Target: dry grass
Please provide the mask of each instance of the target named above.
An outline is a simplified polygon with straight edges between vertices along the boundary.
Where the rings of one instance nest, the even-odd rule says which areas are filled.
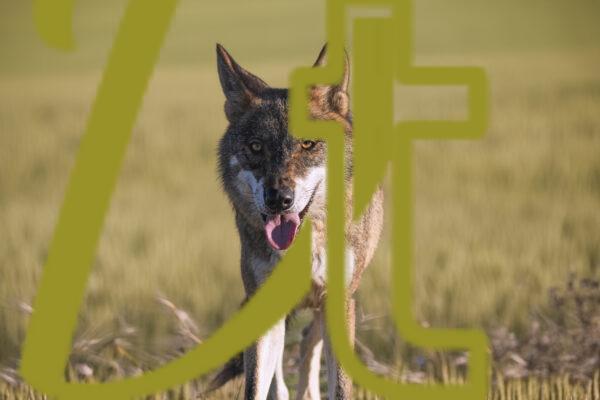
[[[526,338],[519,338],[503,329],[492,332],[493,378],[488,399],[511,400],[554,399],[600,400],[600,282],[585,279],[578,282],[572,279],[562,288],[552,288],[551,293],[552,304],[556,309],[554,313],[532,321],[532,327]],[[121,320],[119,327],[106,332],[87,332],[76,339],[66,372],[68,381],[95,383],[138,375],[175,359],[203,341],[198,336],[198,325],[188,313],[163,296],[156,299],[170,318],[173,329],[160,350],[151,355],[134,344],[140,332]],[[386,364],[377,360],[375,355],[359,338],[356,348],[364,363],[374,372],[403,383],[460,385],[464,383],[468,372],[468,354],[459,352],[450,353],[413,351],[413,354],[395,360],[394,364]],[[202,378],[149,398],[154,399],[189,399],[200,398],[223,399],[238,398],[242,392],[243,379],[236,379],[215,391],[210,390],[210,379]],[[10,398],[38,398],[21,380],[14,369],[4,368],[0,372],[0,393]],[[292,339],[287,342],[287,360],[284,367],[290,383],[294,381],[300,362],[299,341]],[[374,399],[378,397],[357,386],[355,398],[360,399]],[[323,365],[322,376],[322,391],[326,391]],[[362,319],[361,325],[368,325],[368,319]],[[31,311],[26,305],[22,309]]]
[[[600,376],[596,374],[595,379],[585,384],[570,381],[568,376],[551,378],[546,380],[532,378],[507,380],[500,376],[496,376],[494,387],[488,396],[488,400],[595,400],[600,399]],[[0,382],[0,398],[5,399],[34,400],[46,400],[45,396],[39,395],[29,388],[21,386],[16,387]],[[168,392],[148,397],[149,400],[174,400],[195,398],[193,390],[189,385],[181,388],[174,389]],[[239,399],[243,397],[242,383],[238,381],[216,393],[210,398],[221,399]],[[357,387],[355,398],[359,400],[376,400],[381,398]],[[198,399],[204,398],[199,394]]]

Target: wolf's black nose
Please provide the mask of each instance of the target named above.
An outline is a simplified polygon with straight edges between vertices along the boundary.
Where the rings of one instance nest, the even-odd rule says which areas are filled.
[[[274,188],[271,187],[266,189],[264,194],[265,204],[271,212],[278,212],[285,211],[291,208],[294,202],[294,194],[292,190],[288,187]]]

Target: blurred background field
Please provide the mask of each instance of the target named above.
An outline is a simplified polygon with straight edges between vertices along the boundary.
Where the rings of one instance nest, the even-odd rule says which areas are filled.
[[[473,65],[485,67],[491,83],[491,124],[485,139],[477,141],[432,141],[415,143],[415,317],[430,327],[482,327],[500,344],[494,348],[499,372],[517,377],[531,375],[541,356],[555,352],[555,370],[537,373],[548,376],[579,373],[568,365],[590,363],[580,375],[592,377],[600,362],[600,310],[597,283],[600,273],[600,23],[600,3],[594,0],[479,1],[415,0],[416,62],[425,65]],[[182,0],[140,113],[98,249],[76,335],[73,367],[101,368],[90,362],[78,361],[87,339],[106,338],[117,348],[136,354],[141,369],[153,367],[195,343],[193,337],[206,338],[236,311],[244,295],[239,272],[239,251],[232,211],[220,189],[215,166],[216,144],[226,125],[214,57],[214,42],[223,43],[240,63],[275,86],[285,86],[292,68],[311,64],[324,41],[324,2],[273,0],[210,2]],[[7,382],[17,362],[29,312],[78,145],[110,45],[126,0],[78,0],[74,24],[79,49],[70,55],[44,47],[32,28],[31,1],[0,0],[0,371]],[[419,369],[418,352],[408,351],[390,320],[389,237],[387,229],[375,260],[359,291],[359,339],[373,352],[372,359],[392,370]],[[462,118],[465,114],[465,92],[459,89],[397,87],[397,118]],[[294,350],[305,315],[299,315],[290,335],[289,383],[294,382]],[[549,335],[563,335],[544,353],[543,346],[526,347],[536,340],[535,329]],[[578,360],[574,345],[582,337],[591,342]],[[178,321],[176,310],[185,311],[191,320]],[[581,296],[586,306],[582,311],[575,300]],[[503,354],[502,346],[514,339]]]

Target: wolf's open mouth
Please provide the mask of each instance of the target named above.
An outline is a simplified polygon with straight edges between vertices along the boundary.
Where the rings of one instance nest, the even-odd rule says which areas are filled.
[[[271,247],[276,250],[285,250],[290,247],[294,240],[306,214],[314,198],[316,192],[320,185],[320,182],[315,188],[309,200],[303,210],[298,213],[285,213],[269,215],[265,214],[261,214],[263,219],[266,238]]]

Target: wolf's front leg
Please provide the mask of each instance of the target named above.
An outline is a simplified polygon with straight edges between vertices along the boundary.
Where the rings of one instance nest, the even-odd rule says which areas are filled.
[[[285,384],[283,368],[283,345],[282,348],[281,355],[278,359],[275,371],[275,375],[272,381],[268,398],[271,400],[289,400],[289,393],[287,388]],[[284,342],[284,339],[281,340]]]
[[[344,372],[336,358],[331,345],[329,335],[325,334],[325,350],[328,378],[328,399],[335,400],[348,400],[352,399],[353,386],[350,377]],[[346,318],[350,342],[353,346],[355,334],[355,303],[354,299],[350,298],[347,303]],[[322,326],[327,326],[324,322]]]
[[[285,331],[285,318],[278,322],[266,333],[244,352],[245,392],[245,400],[264,400],[268,399],[286,400],[290,397],[283,381],[282,360],[284,347]]]

